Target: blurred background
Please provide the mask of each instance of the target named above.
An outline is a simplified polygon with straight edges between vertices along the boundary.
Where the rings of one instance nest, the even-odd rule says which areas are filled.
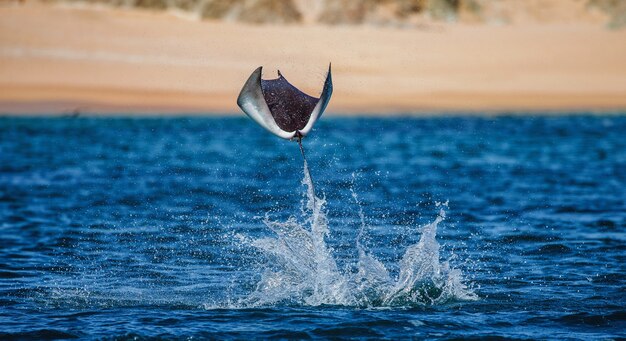
[[[194,0],[0,1],[0,340],[13,339],[298,339],[313,338],[405,339],[626,340],[626,89],[626,0]],[[278,68],[291,83],[312,95],[318,95],[332,61],[334,94],[324,115],[304,143],[308,162],[303,164],[299,146],[266,133],[238,109],[236,99],[244,82],[257,67],[264,66],[264,78],[276,78]]]
[[[290,82],[314,96],[320,93],[328,64],[332,61],[335,92],[328,110],[330,114],[371,114],[463,112],[475,113],[512,112],[618,111],[626,107],[626,1],[614,0],[193,0],[136,0],[12,1],[0,0],[0,114],[128,113],[137,114],[226,114],[239,113],[235,100],[243,83],[257,66],[264,66],[264,78],[275,78],[278,68]]]

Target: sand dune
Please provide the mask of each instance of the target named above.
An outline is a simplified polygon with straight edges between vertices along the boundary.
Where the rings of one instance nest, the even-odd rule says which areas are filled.
[[[181,113],[238,113],[235,100],[244,81],[257,66],[264,65],[265,78],[274,78],[277,67],[293,83],[314,95],[320,91],[328,63],[332,61],[335,90],[329,109],[330,113],[375,113],[463,111],[478,112],[512,111],[620,110],[626,107],[626,30],[611,31],[596,23],[531,24],[502,26],[458,24],[432,24],[419,29],[379,28],[367,26],[335,26],[307,25],[263,26],[212,21],[197,21],[162,12],[30,3],[19,5],[5,3],[0,8],[0,113],[62,113],[79,109],[86,112]]]

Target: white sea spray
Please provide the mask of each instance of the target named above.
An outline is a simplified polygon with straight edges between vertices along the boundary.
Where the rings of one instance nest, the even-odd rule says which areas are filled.
[[[364,214],[356,193],[352,191],[353,198],[358,205],[361,224],[356,241],[358,259],[353,271],[339,269],[332,247],[325,241],[330,231],[325,209],[326,199],[316,197],[308,166],[305,160],[303,183],[306,187],[306,195],[302,207],[302,219],[291,218],[281,222],[274,221],[266,216],[263,222],[276,236],[250,240],[251,245],[258,250],[268,260],[263,265],[262,274],[253,292],[240,302],[245,306],[301,305],[305,306],[336,305],[368,307],[395,306],[411,306],[443,303],[456,300],[475,300],[478,296],[464,284],[462,272],[440,258],[440,245],[436,239],[437,227],[445,218],[444,203],[433,222],[422,227],[420,240],[407,248],[399,262],[399,273],[393,277],[385,265],[370,252],[361,242],[366,226]]]

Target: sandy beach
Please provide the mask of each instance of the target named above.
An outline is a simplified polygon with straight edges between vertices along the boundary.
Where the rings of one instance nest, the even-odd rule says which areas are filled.
[[[566,111],[618,111],[626,108],[626,30],[610,30],[597,23],[528,24],[524,25],[435,24],[419,29],[385,28],[368,26],[280,25],[259,25],[196,20],[165,12],[34,3],[19,4],[5,3],[0,5],[0,114],[62,114],[78,110],[82,112],[182,114],[199,113],[240,114],[235,102],[242,84],[257,66],[264,66],[264,78],[275,78],[278,68],[292,84],[313,95],[320,93],[328,63],[332,62],[335,91],[328,110],[330,114],[369,114],[462,112],[489,113],[507,111],[559,112]]]

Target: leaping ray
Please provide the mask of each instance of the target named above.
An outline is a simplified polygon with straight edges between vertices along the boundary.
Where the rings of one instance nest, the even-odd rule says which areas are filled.
[[[301,91],[287,81],[279,71],[276,79],[262,80],[262,67],[258,67],[247,80],[238,96],[237,103],[244,113],[270,132],[284,139],[297,139],[305,164],[305,171],[310,178],[302,142],[302,138],[308,134],[317,120],[323,113],[331,97],[333,89],[330,63],[322,92],[319,98],[310,96]],[[315,207],[315,197],[312,180],[310,184],[313,195],[313,202]]]
[[[239,107],[250,117],[263,127],[272,133],[284,139],[291,139],[295,137],[299,140],[308,134],[317,120],[323,113],[331,97],[333,89],[330,64],[322,92],[319,98],[309,96],[289,83],[278,70],[277,79],[265,80],[261,79],[262,67],[257,68],[251,75],[244,85],[237,100]]]

